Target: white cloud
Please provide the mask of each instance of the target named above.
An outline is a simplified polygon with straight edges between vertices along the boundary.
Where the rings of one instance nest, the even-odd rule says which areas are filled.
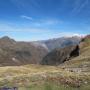
[[[35,20],[31,17],[24,15],[19,16],[24,19],[26,19],[32,21],[30,24],[34,26],[38,26],[41,27],[39,26],[49,25],[62,24],[64,22],[62,20],[52,19],[43,19]]]
[[[78,14],[88,3],[88,0],[85,0],[85,2],[81,4],[77,11]]]
[[[0,32],[24,32],[37,33],[48,33],[50,31],[48,30],[36,28],[26,27],[16,27],[15,25],[9,24],[4,24],[0,23]]]
[[[37,21],[32,22],[32,25],[35,26],[40,27],[45,26],[49,26],[47,25],[51,26],[50,25],[62,24],[63,22],[63,21],[51,19],[48,19],[44,20],[46,19],[42,19]]]
[[[44,23],[49,24],[56,24],[60,22],[57,20],[48,20]]]
[[[72,32],[60,32],[62,33],[58,33],[51,35],[56,38],[63,37],[73,37],[74,36],[83,37],[87,34],[78,33]]]
[[[42,23],[49,25],[56,24],[64,22],[59,20],[53,19],[47,19],[45,20],[41,20]]]
[[[75,16],[75,12],[77,15],[80,11],[81,12],[82,9],[88,4],[88,0],[84,0],[84,2],[81,1],[83,0],[76,0],[75,3],[75,5],[71,12],[71,14],[74,14]]]
[[[33,20],[33,18],[25,15],[21,15],[20,17],[24,19],[31,20]]]
[[[1,24],[0,22],[0,34],[2,32],[4,33],[0,36],[8,35],[14,38],[16,38],[16,40],[21,40],[19,41],[23,40],[27,41],[31,40],[29,41],[38,40],[44,40],[52,38],[68,37],[77,36],[85,36],[85,34],[84,34],[78,33],[80,34],[73,32],[64,32],[66,31],[61,32],[59,32],[63,30],[56,31],[58,30],[54,31],[56,30],[43,29],[35,28],[28,28],[30,27],[25,28],[23,27],[19,28],[14,26],[15,25],[7,24]],[[30,35],[26,37],[27,36],[23,36],[24,32],[26,35]],[[17,36],[17,34],[20,34],[22,36]]]

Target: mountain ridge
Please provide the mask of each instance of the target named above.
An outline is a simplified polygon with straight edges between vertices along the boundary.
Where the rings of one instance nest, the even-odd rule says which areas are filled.
[[[73,38],[60,38],[43,41],[33,42],[18,41],[18,42],[13,39],[10,38],[6,36],[4,38],[3,36],[0,40],[0,65],[2,66],[13,65],[11,66],[15,65],[19,65],[30,64],[40,64],[40,63],[44,57],[49,53],[47,52],[50,52],[56,48],[61,48],[62,44],[61,46],[62,43],[64,47],[64,45],[67,46],[68,46],[67,43],[64,42],[69,42],[70,40],[70,45],[72,44],[73,46],[73,42],[76,43],[76,42],[79,43],[80,39],[81,38],[77,38],[77,40],[75,36],[75,40],[73,36]],[[58,42],[60,43],[55,43]]]

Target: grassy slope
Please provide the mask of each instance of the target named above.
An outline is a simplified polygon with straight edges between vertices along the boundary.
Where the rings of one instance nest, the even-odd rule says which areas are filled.
[[[45,66],[31,65],[27,65],[25,66],[21,66],[15,67],[17,66],[5,67],[0,67],[0,84],[1,88],[3,86],[7,86],[11,87],[15,86],[19,87],[19,90],[61,90],[59,89],[64,90],[77,90],[77,89],[79,86],[83,86],[81,87],[79,88],[81,88],[85,85],[84,88],[88,88],[86,89],[85,90],[89,90],[90,86],[89,87],[90,82],[88,82],[90,79],[90,73],[86,74],[82,72],[78,73],[79,72],[72,72],[68,70],[65,68],[56,67],[52,66]],[[79,90],[83,90],[85,89],[82,89]],[[48,88],[50,89],[45,89]]]
[[[71,60],[64,63],[64,66],[69,67],[75,68],[73,67],[78,68],[84,68],[82,69],[88,68],[89,71],[90,67],[90,39],[86,39],[85,41],[80,44],[80,48],[81,52],[80,50],[80,55],[77,57],[73,59],[71,59]]]

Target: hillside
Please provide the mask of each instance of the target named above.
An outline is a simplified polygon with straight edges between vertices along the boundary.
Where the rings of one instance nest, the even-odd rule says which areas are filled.
[[[63,67],[71,70],[72,67],[72,69],[77,68],[78,69],[79,68],[81,70],[87,70],[87,72],[90,68],[90,35],[89,35],[84,38],[82,40],[78,46],[76,45],[77,46],[73,45],[75,46],[70,46],[63,48],[58,48],[52,51],[46,55],[43,59],[41,63],[44,65],[59,65]]]
[[[90,62],[88,62],[90,58],[90,52],[89,54],[90,50],[90,35],[89,35],[87,36],[84,38],[83,37],[80,43],[80,44],[75,45],[71,45],[63,48],[57,48],[53,50],[45,56],[41,62],[41,64],[46,65],[59,65],[63,63],[65,67],[64,61],[66,64],[67,62],[69,66],[73,66],[69,64],[71,64],[71,62],[75,62],[73,61],[77,62],[78,65],[79,63],[78,64],[79,61],[83,63],[85,67],[85,64],[83,62],[84,59],[86,63],[86,60],[88,65],[90,64]]]
[[[29,42],[16,42],[15,40],[11,39],[8,37],[4,37],[0,39],[0,66],[11,66],[15,65],[13,66],[18,65],[23,65],[31,63],[31,64],[35,63],[33,64],[38,64],[46,54],[48,52],[44,47],[40,46],[38,46],[38,47]]]
[[[0,88],[7,87],[11,88],[16,87],[19,89],[17,90],[79,90],[77,89],[82,90],[89,90],[90,88],[90,72],[86,72],[80,71],[81,72],[76,71],[72,71],[67,69],[68,68],[62,68],[61,66],[55,67],[57,66],[50,66],[34,65],[26,65],[24,66],[12,66],[4,67],[0,67]]]
[[[70,60],[72,58],[79,56],[80,52],[79,54],[80,50],[78,45],[71,45],[63,48],[58,48],[53,50],[45,56],[41,62],[42,65],[59,65],[65,62],[66,61]]]
[[[62,48],[62,46],[66,46],[71,45],[78,43],[79,43],[80,39],[78,36],[78,38],[74,37],[68,38],[60,38],[49,40],[42,41],[30,42],[18,42],[13,39],[10,38],[6,36],[4,38],[3,36],[0,40],[0,66],[15,66],[19,65],[34,64],[40,64],[40,63],[42,60],[48,53],[49,52],[55,49],[56,48]],[[50,48],[51,46],[52,48],[52,49]]]
[[[33,64],[33,65],[31,64],[19,66],[12,66],[0,67],[0,88],[7,87],[11,88],[16,87],[19,89],[17,90],[90,90],[90,48],[89,41],[88,43],[85,37],[80,44],[79,47],[80,47],[80,51],[79,56],[76,56],[72,58],[69,59],[71,60],[64,62],[66,63],[61,64],[57,66],[38,65]],[[83,47],[82,49],[82,45],[83,43]],[[89,37],[88,40],[90,40]]]
[[[72,59],[71,60],[64,63],[63,66],[68,67],[72,68],[71,67],[73,68],[77,68],[75,67],[80,68],[87,70],[87,71],[90,70],[90,36],[86,36],[81,42],[79,46],[80,48],[80,55]]]

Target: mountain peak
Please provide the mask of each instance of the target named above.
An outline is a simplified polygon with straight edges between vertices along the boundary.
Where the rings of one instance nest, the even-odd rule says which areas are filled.
[[[5,36],[1,38],[0,41],[4,42],[8,43],[7,42],[11,43],[15,42],[15,40],[10,38],[11,37]]]
[[[0,39],[4,40],[9,40],[11,39],[7,36],[5,36]]]

